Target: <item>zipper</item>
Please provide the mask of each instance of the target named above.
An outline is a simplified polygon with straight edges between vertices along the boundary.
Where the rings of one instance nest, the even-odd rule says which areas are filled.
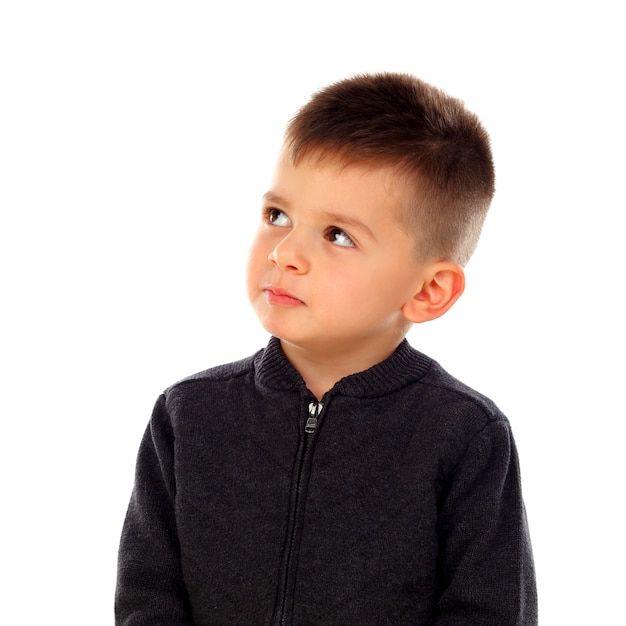
[[[305,427],[305,432],[308,434],[313,434],[317,426],[318,422],[318,417],[324,405],[320,402],[312,402],[308,404],[309,415]]]
[[[283,626],[287,625],[287,600],[291,591],[290,589],[291,585],[290,580],[293,567],[293,554],[298,523],[299,523],[302,495],[302,483],[306,459],[308,458],[308,450],[319,421],[319,417],[323,407],[322,402],[310,402],[308,406],[308,415],[304,429],[305,434],[296,481],[296,490],[293,516],[288,543],[288,547],[287,556],[284,569],[284,581],[282,593],[282,598],[280,603],[279,624]]]

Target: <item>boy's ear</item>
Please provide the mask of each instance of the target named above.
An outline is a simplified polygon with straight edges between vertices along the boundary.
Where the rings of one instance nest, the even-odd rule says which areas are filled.
[[[438,318],[447,312],[463,293],[465,286],[465,275],[461,266],[452,262],[439,262],[432,265],[427,271],[419,290],[412,299],[403,305],[402,311],[406,319],[414,323],[426,322]]]

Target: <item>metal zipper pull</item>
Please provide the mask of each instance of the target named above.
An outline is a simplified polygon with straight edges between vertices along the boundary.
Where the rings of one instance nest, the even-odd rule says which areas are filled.
[[[308,407],[309,413],[305,427],[305,433],[312,434],[315,430],[318,423],[318,417],[323,407],[322,403],[311,402]]]

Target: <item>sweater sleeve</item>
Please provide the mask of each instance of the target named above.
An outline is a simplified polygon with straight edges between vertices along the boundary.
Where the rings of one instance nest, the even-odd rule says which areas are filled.
[[[442,505],[440,520],[440,589],[435,622],[436,626],[506,626],[534,626],[538,623],[536,588],[532,552],[521,490],[520,474],[517,453],[508,422],[502,419],[489,423],[471,442],[454,472]]]
[[[137,461],[134,487],[122,532],[119,552],[117,584],[115,596],[115,622],[117,626],[140,626],[147,625],[188,626],[193,624],[182,572],[174,506],[175,493],[173,432],[165,406],[165,397],[161,396],[157,402],[150,422],[140,445]]]

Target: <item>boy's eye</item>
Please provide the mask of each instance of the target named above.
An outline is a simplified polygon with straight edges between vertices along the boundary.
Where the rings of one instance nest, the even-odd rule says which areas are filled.
[[[348,234],[344,231],[335,227],[329,229],[327,236],[330,241],[335,244],[342,247],[355,247],[355,243]]]
[[[282,211],[278,209],[274,208],[265,209],[267,221],[273,225],[282,227],[286,227],[291,226],[291,222],[288,216]]]

